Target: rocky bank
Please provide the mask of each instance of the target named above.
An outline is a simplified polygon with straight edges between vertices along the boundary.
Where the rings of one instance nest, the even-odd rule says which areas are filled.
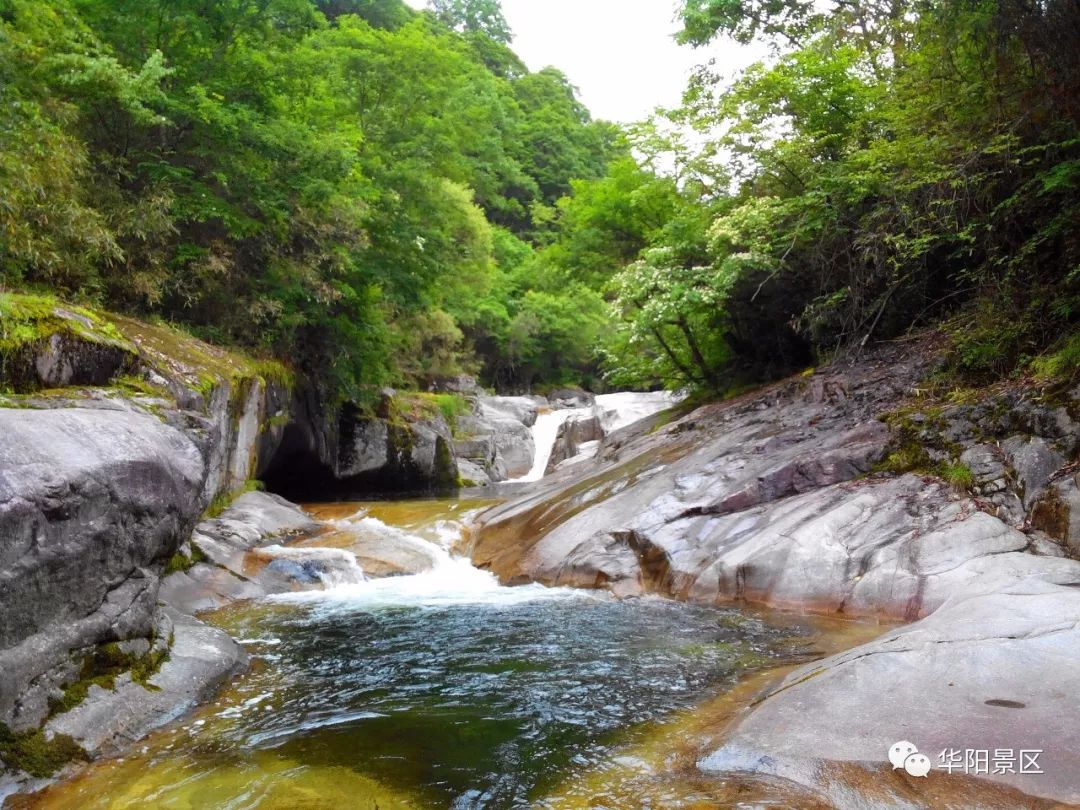
[[[32,299],[18,341],[0,342],[5,391],[0,398],[0,761],[23,788],[74,759],[113,753],[188,710],[247,664],[236,642],[193,617],[200,610],[285,589],[316,587],[354,577],[356,558],[302,539],[328,530],[279,496],[247,491],[256,477],[289,494],[341,497],[369,490],[410,491],[495,483],[527,473],[535,458],[529,428],[543,407],[578,407],[559,432],[550,475],[484,514],[472,534],[472,559],[504,580],[608,588],[626,598],[650,592],[709,604],[735,601],[904,623],[870,643],[807,665],[770,687],[716,744],[696,755],[700,774],[786,784],[785,793],[831,807],[1006,806],[1080,802],[1080,734],[1075,718],[1080,678],[1080,392],[1046,395],[1020,383],[985,392],[940,392],[928,387],[936,356],[932,340],[891,345],[722,403],[658,414],[622,428],[574,391],[551,402],[463,391],[448,399],[384,391],[374,407],[328,406],[313,388],[282,368],[221,351],[170,329]],[[890,769],[887,748],[902,738],[935,757],[944,749],[1041,750],[1040,773],[981,773],[973,783],[935,769],[925,780]],[[373,574],[394,574],[431,565],[407,537],[350,537]]]
[[[658,593],[703,603],[745,602],[908,623],[876,641],[805,666],[768,691],[714,749],[699,752],[698,770],[724,778],[781,780],[812,802],[841,807],[1014,806],[1014,788],[1039,801],[1080,803],[1080,726],[1076,722],[1080,677],[1080,563],[1071,558],[1080,548],[1073,505],[1076,496],[1077,402],[1072,394],[1047,399],[1022,386],[933,398],[924,387],[936,355],[932,341],[892,345],[729,401],[637,423],[606,438],[595,459],[555,473],[519,497],[482,515],[472,549],[473,561],[509,582],[530,581],[609,589],[624,596]],[[963,778],[934,769],[924,780],[891,770],[886,753],[897,740],[910,740],[937,765],[942,750],[1040,749],[1041,773],[978,773],[978,791],[947,780]]]
[[[13,320],[0,329],[0,677],[0,773],[17,782],[46,777],[70,760],[112,753],[189,709],[246,664],[246,655],[228,636],[193,619],[195,611],[282,589],[316,586],[350,574],[351,555],[280,550],[280,538],[314,530],[318,525],[285,500],[249,490],[258,478],[320,495],[381,491],[455,489],[460,483],[456,449],[461,443],[434,397],[384,392],[375,409],[321,402],[315,389],[282,367],[212,347],[174,329],[64,305],[47,298],[8,295]],[[531,448],[517,444],[533,409],[478,396],[469,400],[471,429],[487,437],[493,469],[514,471],[531,463]],[[252,570],[249,548],[260,547],[263,561]],[[380,547],[374,551],[392,559],[397,552]]]

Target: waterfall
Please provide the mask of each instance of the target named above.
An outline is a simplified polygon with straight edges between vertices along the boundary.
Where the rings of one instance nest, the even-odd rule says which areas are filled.
[[[532,428],[535,450],[533,465],[527,474],[511,481],[516,482],[530,482],[540,480],[544,475],[553,450],[559,429],[568,419],[578,415],[587,416],[597,413],[601,419],[605,435],[676,404],[683,398],[679,395],[665,391],[655,392],[622,392],[599,395],[595,398],[595,406],[541,412]]]
[[[530,482],[540,480],[544,475],[553,450],[559,429],[566,420],[575,415],[592,413],[592,407],[565,409],[550,411],[542,411],[537,417],[536,421],[531,429],[535,448],[535,453],[532,467],[529,472],[519,478],[510,480],[517,482]]]

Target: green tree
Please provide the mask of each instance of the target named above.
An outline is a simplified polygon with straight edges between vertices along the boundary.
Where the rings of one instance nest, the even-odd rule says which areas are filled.
[[[431,0],[431,7],[438,19],[452,29],[462,32],[483,34],[498,43],[509,44],[514,37],[503,14],[499,0]]]

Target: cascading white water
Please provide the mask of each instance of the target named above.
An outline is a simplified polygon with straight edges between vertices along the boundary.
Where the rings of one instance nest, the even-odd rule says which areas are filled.
[[[540,480],[545,475],[560,427],[569,419],[576,416],[589,416],[595,413],[600,417],[605,435],[674,405],[681,400],[681,396],[666,391],[656,392],[621,392],[599,395],[595,399],[595,406],[541,412],[532,428],[535,450],[533,465],[527,474],[511,481],[516,482],[530,482]],[[589,443],[589,447],[581,446],[592,453],[596,448]]]
[[[462,524],[456,521],[439,521],[432,525],[433,536],[425,538],[388,525],[362,511],[349,518],[333,521],[338,528],[347,528],[350,524],[365,532],[381,532],[398,543],[405,536],[411,543],[423,546],[432,561],[431,567],[419,573],[329,584],[322,591],[303,591],[280,594],[268,598],[277,601],[312,603],[327,609],[369,609],[389,607],[413,607],[453,605],[457,604],[512,605],[543,599],[582,598],[581,592],[566,588],[549,588],[538,584],[510,587],[501,585],[493,573],[475,568],[468,558],[453,555],[449,549],[460,536]],[[336,549],[317,549],[321,551],[336,551]],[[607,598],[598,593],[595,598]]]
[[[598,395],[595,401],[600,410],[605,433],[610,433],[675,405],[683,399],[683,395],[665,391],[657,392],[621,392]]]
[[[536,421],[531,429],[534,442],[535,452],[533,464],[529,472],[519,478],[510,480],[517,482],[528,482],[540,480],[544,475],[553,450],[559,428],[571,417],[578,414],[586,415],[592,412],[591,406],[585,408],[565,409],[550,411],[542,411],[537,417]]]

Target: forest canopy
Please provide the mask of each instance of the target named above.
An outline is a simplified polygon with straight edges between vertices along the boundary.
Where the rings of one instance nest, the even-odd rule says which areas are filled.
[[[29,289],[183,325],[204,338],[282,359],[338,396],[360,398],[386,384],[422,388],[438,378],[468,372],[504,392],[559,385],[695,388],[715,393],[800,368],[841,351],[949,316],[957,371],[984,380],[1071,346],[1063,341],[1080,319],[1080,0],[683,0],[676,10],[687,49],[724,39],[770,42],[771,56],[727,83],[703,60],[678,107],[629,128],[593,120],[568,78],[553,67],[531,72],[512,50],[513,35],[496,0],[436,0],[423,13],[391,0],[0,0],[0,289]]]

